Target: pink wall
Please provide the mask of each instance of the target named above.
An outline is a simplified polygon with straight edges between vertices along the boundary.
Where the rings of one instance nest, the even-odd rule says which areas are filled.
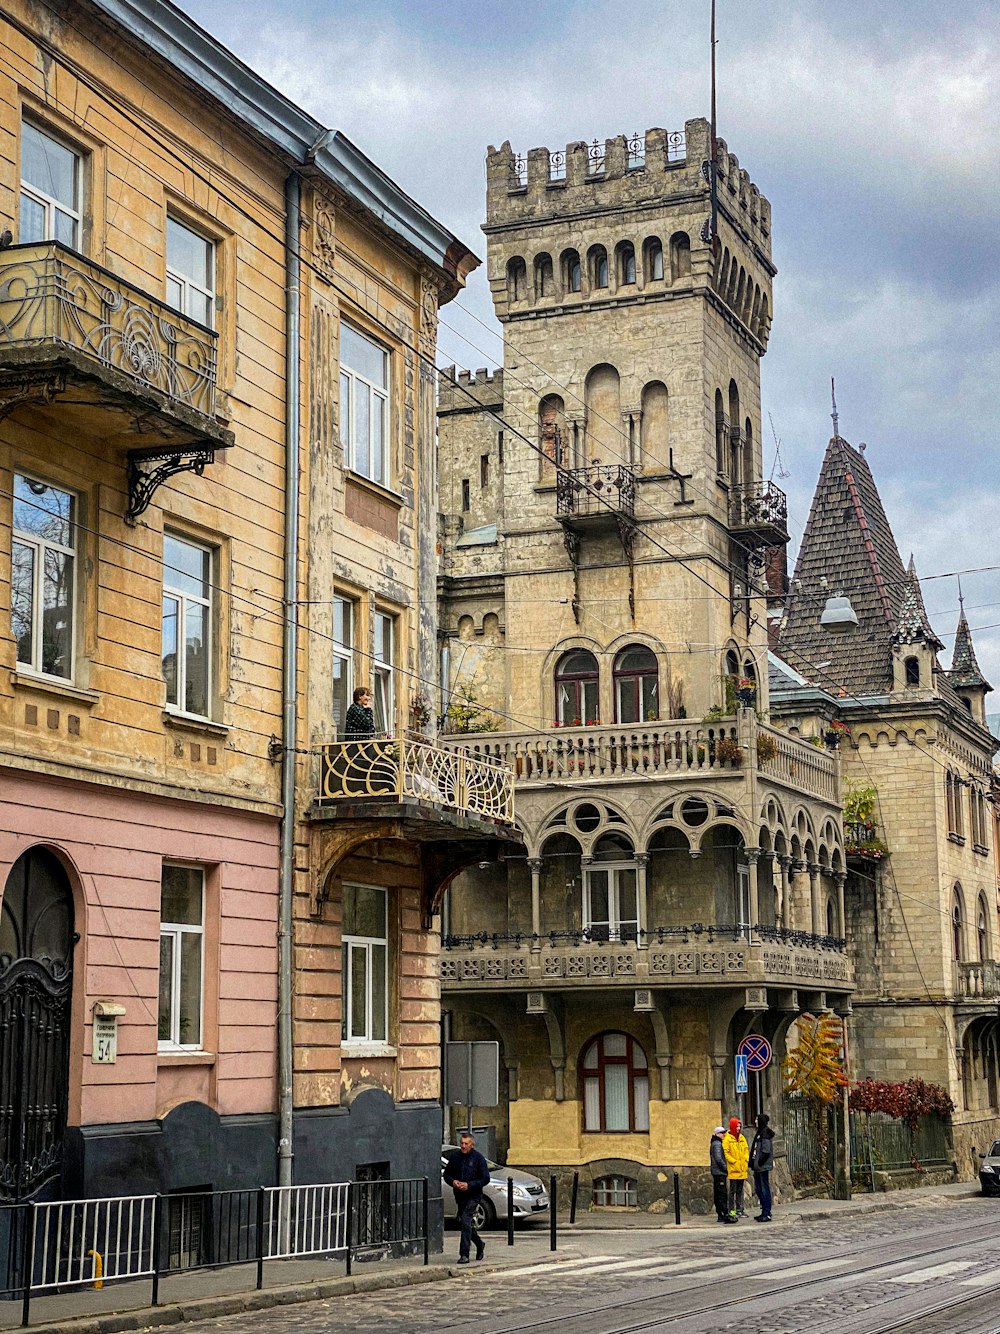
[[[74,888],[76,928],[81,937],[74,954],[69,1124],[113,1123],[162,1117],[174,1105],[192,1098],[210,1103],[220,1114],[273,1112],[276,1098],[276,1057],[278,822],[273,818],[211,805],[163,799],[94,785],[67,782],[4,770],[0,776],[0,889],[16,857],[35,844],[45,844],[63,860]],[[191,1056],[157,1054],[160,873],[164,858],[202,863],[206,870],[205,1009],[204,1052]],[[127,1008],[118,1025],[118,1060],[113,1066],[91,1063],[91,1011],[96,1000],[115,1001]]]

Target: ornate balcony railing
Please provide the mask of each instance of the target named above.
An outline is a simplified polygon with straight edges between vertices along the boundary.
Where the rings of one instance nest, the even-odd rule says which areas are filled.
[[[214,417],[216,396],[216,334],[86,258],[55,242],[11,247],[0,256],[0,366],[5,348],[53,345],[73,349],[207,417]]]
[[[1000,996],[1000,963],[993,961],[961,963],[958,966],[958,991],[960,996],[972,999],[982,998],[991,1000]]]
[[[635,507],[635,474],[630,467],[623,465],[597,465],[586,468],[560,470],[557,479],[557,517],[561,518],[633,516]]]
[[[718,941],[734,941],[746,938],[749,930],[751,936],[766,941],[810,949],[843,952],[846,947],[846,939],[827,935],[819,935],[780,927],[706,924],[700,922],[682,926],[662,926],[646,929],[627,928],[615,934],[602,927],[540,933],[502,933],[485,931],[469,934],[446,934],[441,938],[444,949],[498,949],[502,946],[513,945],[515,949],[566,945],[583,946],[641,942],[646,947],[674,940],[687,944],[702,938],[710,945]]]
[[[395,799],[411,798],[445,807],[462,813],[507,824],[513,823],[513,787],[511,771],[493,758],[471,755],[421,739],[404,738],[333,742],[322,746],[319,803],[376,798]]]
[[[731,529],[746,533],[759,533],[766,542],[787,542],[787,499],[784,492],[770,481],[759,481],[731,487],[729,501],[729,525]]]
[[[835,755],[766,725],[757,728],[757,737],[770,737],[775,745],[773,758],[758,762],[761,773],[783,784],[825,799],[839,806],[840,798]]]

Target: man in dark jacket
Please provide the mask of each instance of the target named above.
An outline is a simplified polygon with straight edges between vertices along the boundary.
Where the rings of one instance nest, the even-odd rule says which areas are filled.
[[[710,1142],[710,1166],[713,1189],[713,1202],[717,1212],[717,1222],[728,1223],[728,1169],[723,1148],[724,1127],[716,1126]]]
[[[769,1116],[761,1112],[756,1119],[756,1133],[751,1145],[749,1163],[754,1175],[755,1191],[761,1206],[761,1213],[754,1218],[756,1222],[766,1223],[771,1221],[772,1197],[769,1178],[774,1164],[774,1153],[773,1146],[774,1132],[769,1125]]]
[[[455,1196],[460,1234],[459,1264],[469,1264],[470,1241],[476,1245],[476,1260],[481,1261],[485,1254],[485,1243],[474,1227],[474,1215],[478,1204],[482,1198],[483,1190],[490,1180],[490,1174],[486,1159],[474,1146],[475,1142],[471,1133],[463,1133],[460,1137],[460,1152],[451,1156],[444,1172],[444,1181],[452,1187]]]

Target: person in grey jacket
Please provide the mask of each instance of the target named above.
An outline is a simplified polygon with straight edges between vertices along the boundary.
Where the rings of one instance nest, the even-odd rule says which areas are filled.
[[[761,1213],[755,1217],[754,1221],[764,1223],[771,1222],[772,1196],[769,1177],[774,1164],[774,1152],[773,1145],[774,1133],[769,1124],[769,1116],[765,1113],[760,1113],[756,1119],[756,1133],[751,1145],[749,1164],[754,1174],[754,1189],[761,1206]]]
[[[710,1142],[710,1166],[713,1189],[713,1202],[717,1212],[717,1222],[728,1223],[728,1169],[722,1145],[724,1130],[723,1126],[716,1126]]]

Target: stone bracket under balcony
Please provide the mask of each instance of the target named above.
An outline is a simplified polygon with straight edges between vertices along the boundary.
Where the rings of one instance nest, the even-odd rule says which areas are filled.
[[[635,617],[634,574],[635,499],[636,483],[635,472],[630,466],[597,464],[587,468],[561,468],[557,476],[556,497],[557,517],[563,528],[564,543],[574,575],[574,591],[572,606],[575,623],[580,623],[579,571],[581,538],[587,533],[600,534],[609,530],[616,531],[629,568],[629,606],[633,622]]]

